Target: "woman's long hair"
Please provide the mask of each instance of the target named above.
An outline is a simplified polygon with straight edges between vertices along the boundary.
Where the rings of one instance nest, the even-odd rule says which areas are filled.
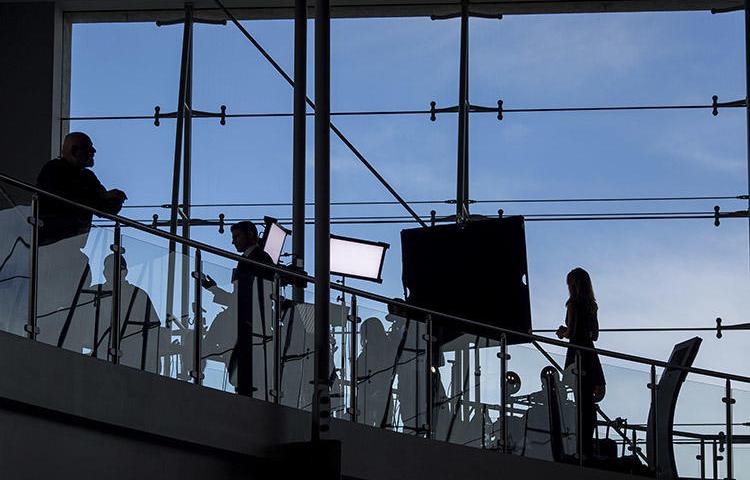
[[[578,267],[569,272],[566,279],[570,292],[570,297],[565,305],[572,304],[583,309],[591,315],[595,320],[592,326],[591,336],[594,341],[598,339],[598,326],[597,313],[598,307],[594,293],[591,278],[587,271],[582,268]]]

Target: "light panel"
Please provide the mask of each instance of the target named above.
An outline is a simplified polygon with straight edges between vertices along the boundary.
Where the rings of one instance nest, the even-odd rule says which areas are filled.
[[[382,282],[381,276],[384,259],[388,244],[331,235],[330,246],[330,262],[331,274],[378,282]]]

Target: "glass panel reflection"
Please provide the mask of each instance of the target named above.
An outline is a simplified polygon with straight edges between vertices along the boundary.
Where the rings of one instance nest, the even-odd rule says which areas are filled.
[[[26,334],[24,327],[27,323],[28,311],[29,264],[31,227],[27,220],[31,212],[29,205],[17,204],[7,193],[4,188],[0,187],[0,330],[22,336]]]

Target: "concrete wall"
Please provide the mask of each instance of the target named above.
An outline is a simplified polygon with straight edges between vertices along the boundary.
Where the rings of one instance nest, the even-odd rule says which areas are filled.
[[[44,163],[60,153],[60,119],[67,105],[67,77],[64,73],[66,45],[69,37],[63,24],[62,13],[55,2],[37,2],[33,3],[15,4],[0,3],[0,142],[3,146],[3,154],[0,160],[0,171],[33,183],[39,170]],[[19,198],[28,198],[20,194]]]
[[[17,479],[106,477],[111,480],[157,477],[161,480],[284,478],[287,465],[308,467],[298,451],[284,446],[309,439],[310,417],[308,413],[186,383],[97,360],[0,331],[0,365],[4,366],[0,381],[0,478]],[[346,478],[371,479],[412,479],[457,480],[504,477],[508,478],[603,479],[620,480],[627,476],[534,460],[438,442],[336,420],[332,422],[331,438],[342,441],[341,469]]]

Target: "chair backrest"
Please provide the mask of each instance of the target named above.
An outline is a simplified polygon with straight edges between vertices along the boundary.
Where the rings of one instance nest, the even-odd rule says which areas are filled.
[[[676,368],[666,368],[659,380],[656,395],[656,405],[651,405],[648,420],[647,443],[647,455],[649,466],[656,474],[657,479],[664,480],[678,479],[673,446],[673,423],[677,399],[682,385],[687,375],[687,371]],[[699,336],[675,345],[669,359],[669,363],[685,367],[691,367],[696,357],[702,340]]]

